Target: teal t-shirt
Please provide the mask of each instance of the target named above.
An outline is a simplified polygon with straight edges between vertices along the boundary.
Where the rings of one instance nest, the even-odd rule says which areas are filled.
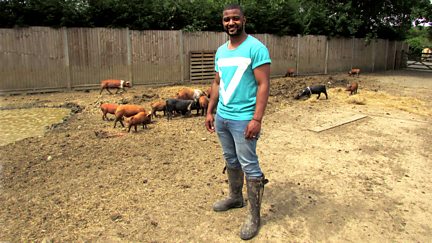
[[[256,104],[257,82],[252,70],[259,66],[267,63],[271,63],[270,55],[266,46],[249,34],[245,41],[236,48],[232,50],[228,49],[228,42],[219,47],[216,53],[215,60],[215,71],[219,73],[220,78],[219,95],[219,99],[217,109],[217,114],[226,119],[237,120],[251,120],[254,114]]]

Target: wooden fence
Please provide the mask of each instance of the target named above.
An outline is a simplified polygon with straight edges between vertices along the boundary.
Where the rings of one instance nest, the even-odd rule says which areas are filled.
[[[195,82],[210,82],[208,76],[202,80],[192,77],[191,53],[201,52],[214,53],[219,46],[227,41],[227,35],[222,32],[145,31],[135,31],[127,29],[87,28],[65,28],[55,29],[47,27],[32,27],[15,29],[0,29],[0,94],[88,89],[97,88],[101,80],[110,78],[132,80],[134,85],[154,85],[177,84]],[[283,75],[288,67],[295,67],[298,75],[345,72],[352,67],[357,67],[367,72],[402,68],[406,65],[402,57],[408,50],[408,45],[403,42],[383,40],[376,40],[366,43],[364,39],[348,38],[329,38],[325,36],[277,36],[266,34],[253,35],[261,40],[269,49],[272,60],[271,77]]]

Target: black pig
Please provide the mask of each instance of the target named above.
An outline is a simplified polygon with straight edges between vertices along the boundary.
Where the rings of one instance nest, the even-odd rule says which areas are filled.
[[[326,90],[326,86],[324,85],[317,85],[313,86],[309,86],[302,90],[299,94],[294,97],[295,99],[299,99],[302,97],[307,96],[309,99],[312,94],[318,94],[317,99],[319,99],[322,92],[323,93],[324,93],[326,97],[327,100],[328,98],[328,96]]]
[[[167,118],[168,120],[172,119],[173,113],[175,112],[180,113],[184,116],[185,115],[190,115],[191,111],[193,110],[197,110],[197,115],[199,111],[199,105],[198,100],[191,100],[171,99],[167,99],[166,102],[166,110]]]

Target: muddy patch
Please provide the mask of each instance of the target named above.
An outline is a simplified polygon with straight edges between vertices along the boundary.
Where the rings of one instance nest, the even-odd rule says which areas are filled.
[[[70,113],[70,110],[66,108],[29,108],[27,109],[16,109],[0,110],[0,123],[2,124],[0,128],[0,146],[26,138],[36,136],[41,136],[54,124],[62,123]]]
[[[239,242],[239,229],[247,212],[247,207],[223,213],[212,212],[212,203],[229,194],[226,175],[222,173],[224,160],[217,136],[206,131],[204,127],[204,117],[194,113],[188,117],[178,116],[168,122],[165,117],[155,118],[148,128],[129,133],[121,126],[113,127],[113,122],[101,120],[100,102],[139,104],[150,110],[149,102],[174,96],[180,86],[152,88],[136,86],[124,93],[110,95],[96,91],[9,97],[2,103],[20,105],[28,103],[51,106],[76,103],[78,112],[65,122],[39,137],[32,137],[1,147],[0,208],[0,241],[22,242],[33,241],[95,241],[120,242],[127,241],[150,242]],[[428,219],[432,217],[430,149],[430,95],[380,82],[381,76],[367,75],[356,77],[342,75],[280,78],[271,80],[270,101],[263,122],[263,131],[257,148],[264,172],[271,182],[266,187],[262,203],[263,226],[254,241],[259,242],[305,242],[326,241],[335,242],[356,241],[428,242],[432,228]],[[315,134],[307,129],[353,114],[366,114],[369,118]],[[294,100],[293,96],[304,87],[316,84],[327,84],[329,99],[312,97],[306,100]],[[349,101],[350,95],[343,89],[354,80],[360,84],[359,93],[353,97],[365,98],[364,105]],[[207,89],[208,85],[189,85],[195,88]]]

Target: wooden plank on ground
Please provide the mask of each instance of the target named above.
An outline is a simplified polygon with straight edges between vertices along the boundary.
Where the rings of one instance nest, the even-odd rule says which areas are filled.
[[[326,130],[336,127],[352,122],[362,119],[368,116],[360,114],[356,114],[356,115],[348,117],[338,121],[324,124],[321,125],[310,129],[309,130],[316,132],[320,132]]]

